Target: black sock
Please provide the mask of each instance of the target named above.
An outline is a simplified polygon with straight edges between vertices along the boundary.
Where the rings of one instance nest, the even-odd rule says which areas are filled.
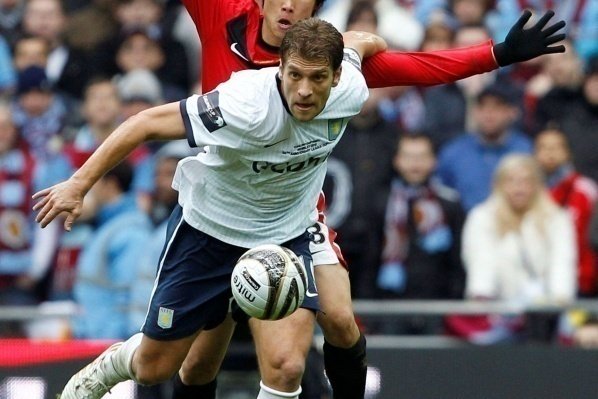
[[[178,372],[174,376],[173,386],[173,390],[172,399],[216,399],[216,394],[217,380],[215,379],[207,384],[201,385],[185,385],[182,381]]]
[[[324,362],[326,373],[332,387],[334,399],[363,399],[365,392],[366,377],[367,373],[366,342],[365,337],[361,334],[358,341],[353,347],[345,349],[333,346],[325,341],[323,348],[324,350]]]

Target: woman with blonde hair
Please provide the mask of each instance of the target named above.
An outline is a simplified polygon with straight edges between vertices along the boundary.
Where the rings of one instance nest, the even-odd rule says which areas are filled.
[[[514,300],[529,303],[547,302],[554,303],[565,303],[573,300],[576,292],[576,254],[573,223],[570,215],[555,204],[549,196],[544,186],[542,173],[532,156],[515,153],[503,159],[494,175],[493,192],[487,200],[473,209],[468,216],[464,227],[462,254],[467,274],[466,285],[466,295],[470,298],[484,298],[502,300]]]

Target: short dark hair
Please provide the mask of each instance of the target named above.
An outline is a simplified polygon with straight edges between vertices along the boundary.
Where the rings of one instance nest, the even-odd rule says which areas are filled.
[[[437,152],[437,148],[430,136],[423,133],[415,132],[413,133],[405,134],[401,135],[398,141],[397,148],[397,152],[399,152],[404,142],[409,141],[423,141],[428,144],[433,155],[436,156]]]
[[[536,144],[540,137],[546,135],[552,134],[557,136],[561,139],[564,146],[567,151],[571,153],[570,143],[566,133],[556,124],[552,123],[548,123],[546,126],[537,133],[535,138]]]
[[[131,187],[133,179],[133,169],[131,165],[128,161],[124,160],[117,165],[106,173],[103,177],[106,179],[112,178],[117,184],[123,193],[128,191]]]
[[[310,18],[298,22],[291,27],[284,36],[280,49],[280,56],[283,66],[291,55],[295,55],[308,60],[319,60],[324,59],[329,62],[333,70],[337,70],[342,64],[344,44],[342,35],[333,25],[326,21],[315,18]]]
[[[354,23],[360,19],[363,14],[371,13],[373,15],[375,24],[378,25],[378,17],[377,12],[374,6],[370,1],[364,0],[359,0],[354,3],[349,12],[347,17],[347,21],[346,25],[348,26]]]

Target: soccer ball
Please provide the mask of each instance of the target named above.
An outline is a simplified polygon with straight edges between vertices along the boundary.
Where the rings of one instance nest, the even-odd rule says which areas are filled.
[[[231,285],[233,296],[241,309],[250,316],[264,320],[276,320],[281,319],[291,314],[302,304],[307,288],[307,276],[304,264],[291,250],[277,245],[268,244],[255,247],[244,253],[237,262],[231,276]]]

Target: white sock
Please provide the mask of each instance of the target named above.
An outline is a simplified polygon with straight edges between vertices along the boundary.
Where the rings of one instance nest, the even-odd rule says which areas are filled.
[[[135,351],[140,346],[143,335],[142,332],[134,335],[124,342],[111,356],[110,360],[117,374],[126,379],[136,380],[132,369],[132,362]]]
[[[299,395],[302,391],[301,386],[294,392],[281,392],[266,386],[261,380],[260,382],[260,390],[257,399],[298,399]]]

